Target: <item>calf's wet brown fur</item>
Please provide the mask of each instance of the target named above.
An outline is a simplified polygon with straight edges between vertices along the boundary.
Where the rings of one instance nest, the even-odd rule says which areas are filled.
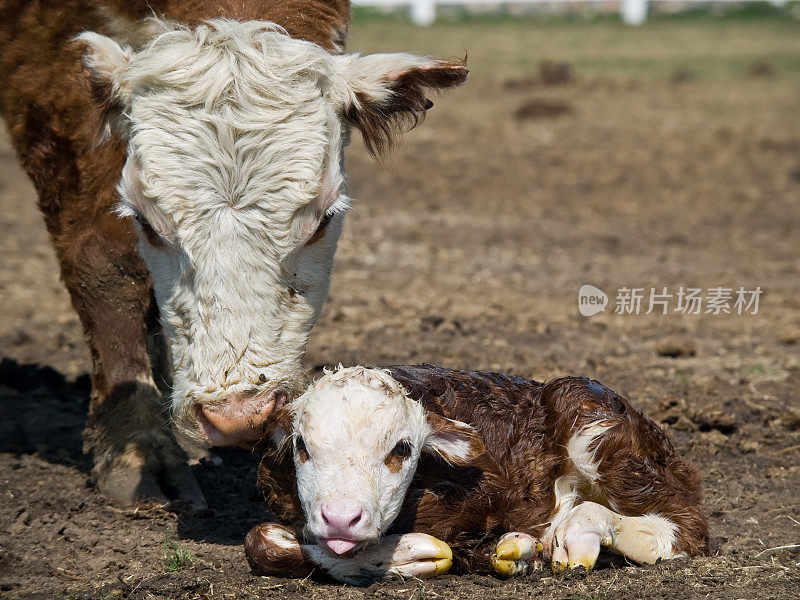
[[[453,573],[490,572],[489,557],[499,537],[511,530],[541,537],[556,511],[555,479],[575,472],[567,453],[568,440],[588,425],[600,423],[607,428],[591,446],[600,476],[595,486],[586,485],[580,490],[582,499],[606,505],[626,517],[656,513],[677,525],[674,552],[693,556],[713,553],[716,547],[709,535],[707,521],[701,509],[701,479],[695,468],[681,458],[661,429],[634,409],[627,400],[601,384],[588,378],[562,377],[545,383],[496,373],[452,370],[428,365],[385,368],[430,413],[472,424],[481,436],[484,449],[468,466],[453,467],[433,456],[423,454],[402,509],[387,534],[418,532],[430,534],[448,543],[453,551]],[[257,475],[270,512],[282,523],[300,529],[305,521],[298,498],[291,452],[287,447],[267,449]],[[279,427],[290,431],[289,413],[282,411],[268,426],[268,431]],[[259,560],[251,556],[251,566],[259,572]],[[248,555],[259,551],[251,544]]]

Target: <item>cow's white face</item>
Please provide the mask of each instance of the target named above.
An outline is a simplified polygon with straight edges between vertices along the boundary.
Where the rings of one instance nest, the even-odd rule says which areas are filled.
[[[305,534],[331,555],[350,554],[377,542],[398,516],[422,452],[433,452],[452,464],[469,463],[483,448],[476,432],[469,425],[427,413],[419,403],[409,398],[401,386],[383,370],[354,367],[327,374],[291,405],[293,421],[291,438],[299,496],[306,519]],[[273,433],[273,443],[280,444],[286,432]]]
[[[370,147],[381,147],[404,116],[417,119],[424,109],[424,87],[444,87],[464,80],[464,66],[410,55],[333,56],[314,44],[290,38],[271,23],[219,21],[189,30],[156,23],[162,32],[137,53],[93,32],[78,37],[89,46],[84,60],[95,94],[106,106],[109,118],[127,142],[127,160],[119,186],[121,215],[136,218],[141,254],[151,271],[162,321],[170,340],[174,367],[173,414],[178,425],[189,435],[213,444],[257,442],[265,416],[282,400],[293,397],[306,386],[301,362],[310,332],[327,294],[335,249],[348,203],[341,160],[350,122],[361,128]]]

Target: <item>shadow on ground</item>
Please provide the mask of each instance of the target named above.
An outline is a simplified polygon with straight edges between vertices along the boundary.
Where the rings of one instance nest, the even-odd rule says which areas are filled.
[[[82,452],[82,432],[86,420],[91,386],[89,374],[84,374],[71,381],[53,367],[36,364],[25,364],[4,357],[0,363],[0,452],[16,455],[34,455],[49,463],[70,467],[79,471],[90,487],[91,459]],[[178,533],[182,538],[228,545],[239,545],[253,523],[268,518],[255,482],[259,456],[237,449],[221,449],[217,453],[224,461],[219,467],[206,463],[193,466],[193,471],[210,502],[208,510],[193,513],[179,506],[169,507],[177,514]]]

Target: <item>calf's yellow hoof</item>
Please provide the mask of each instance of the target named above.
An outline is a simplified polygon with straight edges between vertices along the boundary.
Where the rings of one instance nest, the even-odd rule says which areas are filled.
[[[543,548],[541,542],[526,534],[506,534],[498,544],[490,560],[490,564],[495,573],[503,577],[511,577],[527,573],[530,566],[530,562]]]

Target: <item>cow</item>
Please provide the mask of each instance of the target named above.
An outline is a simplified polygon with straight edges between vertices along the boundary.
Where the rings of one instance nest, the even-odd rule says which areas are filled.
[[[523,574],[547,556],[554,571],[594,566],[603,545],[637,563],[710,553],[715,549],[701,505],[700,477],[695,469],[679,456],[661,429],[636,411],[625,399],[598,382],[586,378],[564,377],[545,383],[490,372],[465,372],[426,365],[377,368],[352,367],[328,372],[294,402],[273,413],[268,422],[258,479],[274,521],[255,526],[248,534],[244,546],[250,566],[258,574],[306,576],[315,571],[349,584],[363,584],[389,575],[432,577],[452,569],[457,573],[494,573],[503,577]]]
[[[359,129],[369,150],[378,157],[403,129],[420,121],[431,104],[426,93],[463,83],[467,73],[465,64],[404,53],[361,55],[344,53],[350,3],[342,0],[194,0],[64,0],[57,2],[0,1],[0,106],[21,163],[33,181],[72,304],[79,315],[92,355],[92,391],[83,448],[93,456],[92,478],[101,491],[120,501],[183,499],[200,508],[206,504],[169,424],[197,444],[254,446],[265,418],[275,406],[293,398],[307,386],[302,361],[310,332],[328,292],[334,252],[348,205],[342,158],[351,126]]]

